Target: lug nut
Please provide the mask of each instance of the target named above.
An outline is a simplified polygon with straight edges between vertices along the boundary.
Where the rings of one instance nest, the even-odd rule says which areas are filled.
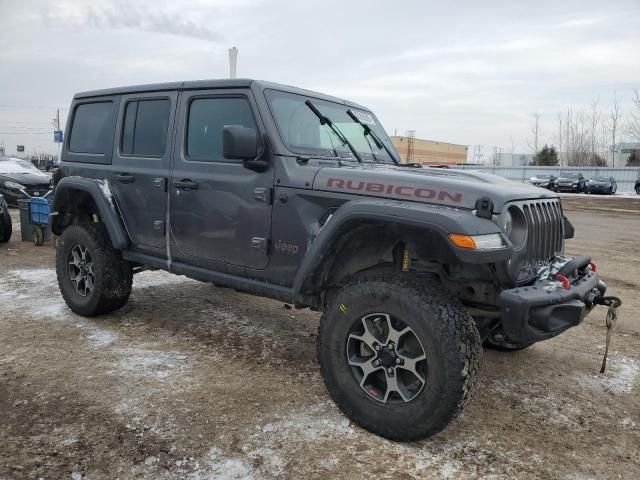
[[[376,351],[380,351],[381,348],[380,345],[375,345],[375,349]]]
[[[402,362],[400,358],[396,358],[396,364],[401,364],[401,362]]]
[[[388,373],[391,374],[393,373],[393,368],[389,367],[387,370]]]

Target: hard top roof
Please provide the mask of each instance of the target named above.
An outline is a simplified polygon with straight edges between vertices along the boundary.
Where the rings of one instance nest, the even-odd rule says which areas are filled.
[[[365,107],[353,102],[324,94],[291,86],[267,81],[248,79],[211,79],[209,80],[198,80],[127,86],[105,89],[81,92],[74,95],[74,99],[81,99],[113,95],[120,95],[138,93],[160,92],[174,90],[188,90],[221,88],[243,88],[256,87],[262,90],[268,89],[272,89],[309,96],[320,99],[340,103],[362,109],[369,110]]]

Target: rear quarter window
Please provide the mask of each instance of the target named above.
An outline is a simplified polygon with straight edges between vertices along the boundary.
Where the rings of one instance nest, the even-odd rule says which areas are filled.
[[[86,103],[77,105],[74,115],[69,144],[69,151],[73,153],[103,155],[110,151],[112,147],[114,128],[114,116],[115,106],[113,101],[105,101],[101,102]]]

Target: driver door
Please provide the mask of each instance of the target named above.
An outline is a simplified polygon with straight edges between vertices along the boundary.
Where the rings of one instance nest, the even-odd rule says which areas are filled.
[[[185,263],[196,264],[203,260],[254,269],[264,269],[268,263],[268,249],[271,224],[271,194],[274,178],[273,168],[258,172],[245,168],[242,161],[226,159],[223,154],[222,136],[224,126],[235,125],[256,129],[259,138],[265,138],[264,129],[260,121],[252,94],[250,89],[183,91],[180,105],[179,123],[170,182],[170,201],[171,233],[177,247],[174,258],[181,258]]]

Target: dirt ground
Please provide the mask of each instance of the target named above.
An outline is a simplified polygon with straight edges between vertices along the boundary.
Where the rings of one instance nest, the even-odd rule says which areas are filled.
[[[521,352],[506,354],[486,350],[482,383],[464,414],[434,439],[411,444],[392,443],[375,436],[350,423],[332,403],[322,383],[315,358],[316,312],[287,310],[282,303],[262,299],[159,272],[144,272],[134,277],[134,290],[128,306],[113,314],[88,320],[71,313],[60,297],[55,279],[53,247],[21,243],[17,232],[10,243],[0,247],[0,479],[113,479],[376,478],[557,478],[577,480],[595,478],[640,479],[640,321],[636,312],[640,309],[640,200],[628,198],[607,199],[563,196],[564,207],[576,228],[576,239],[567,242],[567,252],[591,254],[611,292],[624,300],[613,339],[607,374],[598,374],[605,341],[604,308],[593,312],[581,326]]]

